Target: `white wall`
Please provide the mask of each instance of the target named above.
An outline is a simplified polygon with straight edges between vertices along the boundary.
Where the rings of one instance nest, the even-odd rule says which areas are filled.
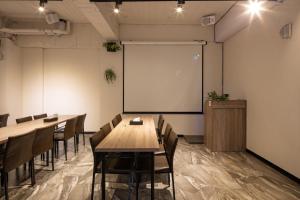
[[[204,47],[204,95],[206,99],[207,93],[212,90],[216,90],[217,92],[221,92],[222,69],[221,61],[221,45],[213,42],[213,28],[204,28],[199,25],[120,25],[120,36],[121,40],[139,40],[162,41],[183,41],[200,40],[204,40],[208,41],[208,45]],[[166,119],[166,122],[171,123],[173,127],[178,134],[203,134],[203,115],[164,115]]]
[[[4,55],[4,59],[0,61],[0,114],[9,113],[10,115],[8,122],[9,124],[13,123],[17,117],[20,117],[22,113],[21,104],[22,96],[21,77],[22,71],[20,61],[20,56],[21,56],[19,47],[16,46],[13,42],[8,39],[1,39],[1,50]]]
[[[300,178],[300,161],[299,157],[300,147],[300,78],[300,69],[299,65],[300,61],[299,53],[300,45],[300,0],[287,0],[282,5],[275,8],[272,12],[264,13],[261,20],[257,20],[253,21],[250,27],[239,33],[231,39],[225,42],[225,92],[229,93],[233,98],[241,98],[246,99],[248,103],[247,118],[247,148],[251,150],[282,168]],[[292,39],[284,40],[280,38],[279,33],[280,28],[287,23],[293,23],[293,35]]]
[[[122,106],[122,60],[121,53],[109,53],[102,47],[103,39],[91,25],[87,24],[75,24],[73,28],[73,35],[59,37],[37,36],[22,36],[18,38],[18,45],[22,47],[23,89],[23,114],[30,115],[46,112],[50,114],[56,113],[63,114],[74,114],[87,113],[86,126],[86,131],[96,131],[105,123],[111,120],[113,116],[122,111],[121,104]],[[116,82],[112,85],[107,84],[104,79],[104,72],[106,68],[113,68],[116,72],[118,77]]]

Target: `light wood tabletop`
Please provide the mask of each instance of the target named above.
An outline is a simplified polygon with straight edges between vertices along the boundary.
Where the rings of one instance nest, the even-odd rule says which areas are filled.
[[[59,115],[57,121],[49,122],[44,122],[43,119],[40,119],[22,123],[10,125],[6,127],[0,128],[0,144],[1,144],[5,143],[8,139],[8,137],[16,136],[20,135],[25,134],[32,131],[36,129],[47,127],[59,124],[65,122],[70,119],[77,117],[77,115]]]
[[[134,117],[128,117],[122,120],[106,137],[100,144],[98,144],[95,150],[97,152],[154,152],[159,150],[159,145],[156,133],[154,120],[152,116],[144,116],[140,118],[143,120],[143,125],[129,125],[130,120]]]

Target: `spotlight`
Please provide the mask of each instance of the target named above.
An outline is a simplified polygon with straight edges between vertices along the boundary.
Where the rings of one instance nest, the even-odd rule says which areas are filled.
[[[39,6],[38,11],[39,9],[39,12],[43,13],[45,10],[45,5],[47,2],[47,0],[40,0]]]
[[[178,0],[176,10],[177,13],[182,13],[183,11],[183,5],[185,4],[185,0]]]
[[[120,12],[120,6],[122,3],[122,1],[118,0],[117,0],[114,8],[113,11],[115,14],[119,14]]]
[[[250,13],[252,15],[259,15],[260,13],[263,9],[263,1],[257,0],[249,0],[248,3],[247,7],[248,11],[248,13]]]

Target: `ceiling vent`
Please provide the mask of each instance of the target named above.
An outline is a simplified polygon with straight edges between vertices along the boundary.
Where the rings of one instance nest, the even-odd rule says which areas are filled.
[[[59,22],[60,20],[60,19],[57,13],[52,12],[50,13],[45,14],[45,19],[48,24],[54,24]]]
[[[207,15],[202,17],[201,20],[201,25],[205,27],[206,26],[210,26],[215,24],[216,22],[216,15],[214,14],[210,14],[212,15]]]

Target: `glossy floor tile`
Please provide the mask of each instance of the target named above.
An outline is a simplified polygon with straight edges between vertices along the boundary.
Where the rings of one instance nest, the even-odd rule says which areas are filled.
[[[300,199],[300,186],[267,166],[252,156],[247,153],[212,153],[203,145],[186,143],[181,137],[175,155],[175,177],[176,199],[181,200],[228,200],[232,199],[241,200],[249,200],[253,199],[264,200],[293,200]],[[75,156],[73,150],[73,145],[70,140],[68,156],[69,160],[65,162],[62,146],[60,148],[60,158],[55,160],[55,171],[51,171],[51,167],[46,167],[44,162],[40,161],[39,157],[36,158],[36,185],[31,188],[27,173],[21,166],[17,172],[15,170],[10,173],[9,182],[9,193],[10,199],[15,200],[27,199],[30,200],[81,200],[90,199],[93,161],[91,150],[88,142],[84,147],[81,139],[80,144],[79,153]],[[127,176],[108,175],[106,187],[107,199],[125,200],[130,198],[135,200],[135,189],[128,190],[128,182],[130,181]],[[172,199],[172,188],[167,186],[167,176],[158,174],[155,178],[156,183],[155,198],[164,200]],[[145,176],[139,190],[140,199],[149,199],[150,192],[149,185],[149,178]],[[94,199],[100,199],[100,182],[101,176],[97,174]]]

